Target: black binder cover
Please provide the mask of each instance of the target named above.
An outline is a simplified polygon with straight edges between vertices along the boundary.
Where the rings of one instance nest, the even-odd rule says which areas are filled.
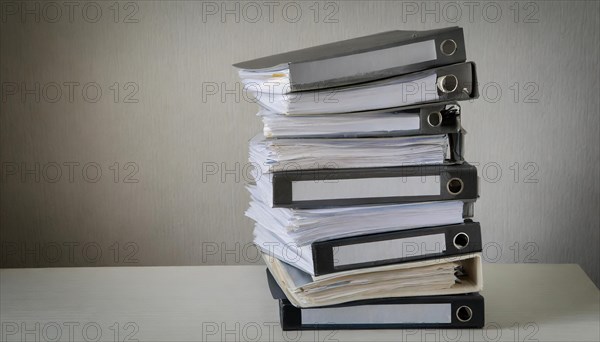
[[[379,323],[357,324],[338,324],[334,323],[312,324],[303,324],[302,319],[303,313],[307,310],[318,310],[321,308],[308,308],[304,309],[293,306],[290,302],[285,299],[279,299],[280,318],[282,330],[345,330],[368,329],[454,329],[481,328],[485,325],[484,312],[484,299],[479,293],[460,295],[395,298],[383,299],[355,302],[343,304],[335,307],[344,307],[350,310],[361,310],[360,306],[365,305],[424,304],[451,304],[451,308],[452,318],[450,323]]]
[[[484,299],[480,294],[476,293],[461,295],[433,296],[390,298],[351,302],[328,307],[314,308],[299,308],[292,305],[287,299],[267,268],[267,278],[273,298],[279,301],[280,318],[282,330],[330,330],[335,329],[339,330],[360,329],[416,329],[439,328],[481,328],[485,325],[484,312]],[[396,304],[451,304],[451,323],[385,323],[351,324],[324,323],[320,324],[302,324],[303,311],[311,310],[317,310],[325,308],[348,308],[348,310],[361,310],[360,306],[367,305],[393,305]]]
[[[435,165],[376,168],[328,169],[281,171],[272,173],[273,207],[281,207],[302,209],[319,208],[329,206],[342,206],[391,203],[395,204],[450,200],[461,200],[466,202],[475,201],[478,196],[478,179],[476,167],[466,163],[459,165]],[[372,178],[401,177],[424,177],[427,176],[439,176],[440,195],[378,197],[298,200],[293,200],[292,183],[297,181],[332,182],[338,180]]]
[[[413,229],[357,236],[324,241],[319,241],[312,244],[312,253],[315,276],[355,269],[372,267],[419,260],[433,259],[438,258],[471,253],[482,251],[482,246],[480,224],[467,219],[465,223],[459,224]],[[445,241],[445,251],[437,253],[409,256],[403,258],[387,259],[358,263],[340,265],[336,266],[334,261],[336,258],[335,249],[344,246],[400,239],[407,239],[406,243],[410,244],[410,238],[427,236],[437,234],[443,234]]]

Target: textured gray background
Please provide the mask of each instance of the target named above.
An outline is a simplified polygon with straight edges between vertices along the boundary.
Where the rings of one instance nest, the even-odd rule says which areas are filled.
[[[259,262],[250,244],[252,223],[242,215],[249,200],[244,188],[248,139],[261,130],[255,104],[247,100],[239,87],[232,63],[260,56],[393,29],[425,29],[459,25],[464,27],[468,59],[477,62],[483,97],[464,106],[463,124],[467,130],[467,158],[481,167],[481,197],[476,206],[476,218],[482,222],[487,262],[579,263],[598,285],[599,201],[599,2],[473,2],[454,5],[442,2],[331,2],[327,3],[299,2],[291,6],[277,1],[270,19],[267,4],[259,1],[263,16],[256,18],[256,9],[245,3],[230,2],[226,6],[235,13],[220,17],[222,2],[120,2],[117,11],[112,2],[78,3],[71,17],[61,1],[62,15],[56,19],[56,8],[45,8],[43,3],[29,2],[30,9],[40,4],[40,23],[33,14],[12,14],[15,2],[3,2],[0,37],[2,96],[0,123],[2,171],[0,213],[3,267],[126,265],[184,265]],[[103,90],[96,103],[94,87],[87,87],[87,99],[80,92],[89,81]],[[70,100],[65,82],[79,82]],[[34,89],[39,83],[39,101],[25,89]],[[54,103],[57,83],[62,89],[61,97]],[[95,167],[100,167],[103,173],[95,183]],[[70,162],[76,163],[72,177],[68,175]],[[55,182],[57,164],[62,174]],[[115,162],[120,170],[115,180]],[[103,10],[97,19],[96,6]]]

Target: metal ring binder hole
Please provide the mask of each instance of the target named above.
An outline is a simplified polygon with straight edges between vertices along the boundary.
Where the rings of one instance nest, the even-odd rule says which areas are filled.
[[[463,181],[461,179],[457,178],[451,178],[447,183],[447,189],[449,193],[453,195],[457,195],[461,193],[463,189],[464,185]]]
[[[448,39],[443,41],[440,45],[440,49],[443,54],[447,56],[451,56],[452,55],[456,52],[457,48],[457,44],[454,40],[450,39]]]
[[[469,237],[466,233],[462,232],[460,232],[454,236],[453,241],[454,246],[458,249],[463,249],[468,246],[469,242]]]
[[[471,309],[467,306],[460,306],[456,311],[456,318],[461,322],[467,322],[471,320],[473,314]]]
[[[432,127],[437,127],[441,125],[442,121],[442,114],[439,112],[433,112],[428,115],[427,120],[428,124]]]
[[[438,89],[444,93],[451,93],[455,91],[458,87],[458,80],[456,76],[451,74],[443,76],[437,78],[437,85]]]

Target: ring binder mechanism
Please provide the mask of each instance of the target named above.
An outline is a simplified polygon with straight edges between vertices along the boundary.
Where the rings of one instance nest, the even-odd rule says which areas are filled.
[[[391,31],[288,52],[234,64],[234,67],[240,68],[239,75],[245,82],[255,82],[259,84],[266,82],[281,82],[289,85],[289,91],[293,92],[341,86],[365,82],[414,72],[440,66],[463,62],[466,58],[463,30],[459,26],[441,29],[422,31]]]

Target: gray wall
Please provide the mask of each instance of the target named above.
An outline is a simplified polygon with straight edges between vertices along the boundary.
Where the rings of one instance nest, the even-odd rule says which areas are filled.
[[[112,2],[77,3],[70,16],[68,5],[58,1],[48,7],[40,2],[2,2],[1,45],[1,213],[2,267],[125,265],[187,265],[259,262],[250,244],[252,222],[243,215],[248,199],[244,186],[246,180],[247,140],[262,129],[254,105],[240,88],[232,63],[265,55],[393,29],[425,29],[459,25],[464,27],[469,59],[477,62],[483,97],[464,106],[463,124],[467,131],[467,158],[481,167],[481,197],[476,206],[476,216],[484,229],[485,259],[489,262],[579,263],[598,285],[599,199],[599,2],[505,2],[450,5],[443,2],[337,1],[313,5],[312,1],[288,5],[278,1],[270,17],[268,4],[259,1],[262,17],[251,4],[230,2],[226,6],[234,12],[222,18],[222,2],[207,3],[193,2],[121,2],[117,11]],[[26,11],[39,5],[39,19]]]

